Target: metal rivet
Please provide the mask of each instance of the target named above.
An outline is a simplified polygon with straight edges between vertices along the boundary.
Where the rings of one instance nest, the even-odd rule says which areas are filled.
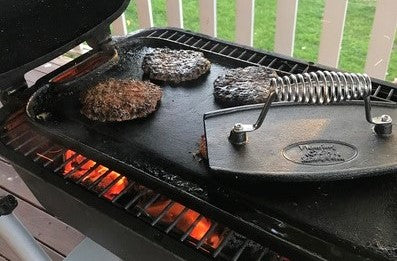
[[[234,126],[234,130],[241,130],[242,128],[242,124],[240,123],[236,123]]]
[[[389,122],[391,119],[392,118],[388,115],[382,115],[381,117],[381,121],[384,122]]]

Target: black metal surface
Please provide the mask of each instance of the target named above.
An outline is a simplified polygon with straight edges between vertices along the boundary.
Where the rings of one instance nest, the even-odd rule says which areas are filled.
[[[182,145],[178,140],[174,143],[168,143],[169,140],[175,141],[172,137],[166,141],[161,135],[173,135],[171,131],[176,129],[167,121],[157,127],[163,134],[153,136],[153,138],[145,141],[153,142],[156,149],[145,154],[138,150],[140,147],[135,147],[139,155],[135,155],[127,146],[123,146],[124,150],[123,155],[117,154],[118,159],[123,159],[124,162],[114,161],[113,156],[115,146],[126,145],[119,140],[113,141],[108,135],[105,143],[97,137],[103,137],[103,131],[107,135],[111,132],[113,136],[119,136],[118,129],[120,126],[115,125],[107,126],[103,124],[96,124],[95,127],[83,120],[79,115],[78,109],[72,106],[79,105],[75,103],[68,103],[66,98],[61,100],[72,109],[71,114],[57,111],[63,122],[55,121],[44,122],[45,125],[41,130],[55,138],[59,141],[73,148],[77,148],[87,155],[103,162],[116,169],[123,169],[127,175],[136,168],[147,171],[146,173],[155,177],[167,177],[160,173],[167,172],[175,173],[184,177],[195,180],[203,184],[213,184],[215,180],[213,176],[208,174],[204,164],[194,161],[190,153],[196,148],[196,141],[190,137],[199,137],[202,132],[202,126],[201,115],[205,112],[210,110],[211,104],[213,105],[211,91],[206,89],[208,99],[195,99],[197,106],[194,102],[193,108],[200,108],[192,111],[196,112],[196,117],[190,118],[188,122],[180,123],[180,117],[177,115],[169,115],[181,126],[191,126],[182,134],[188,136],[187,145]],[[372,219],[374,211],[368,211],[371,207],[367,205],[373,200],[369,197],[362,197],[360,188],[356,188],[356,193],[352,200],[360,201],[363,207],[358,209],[353,208],[356,212],[350,216],[342,215],[335,217],[338,221],[331,224],[329,221],[322,222],[319,218],[314,223],[312,217],[316,217],[329,212],[337,211],[342,208],[351,208],[357,204],[349,201],[352,205],[348,205],[344,199],[340,197],[337,191],[330,193],[326,196],[320,193],[310,193],[307,191],[302,192],[299,188],[307,187],[307,183],[298,186],[287,184],[276,184],[272,183],[271,185],[263,184],[260,186],[256,186],[256,190],[262,191],[269,186],[266,192],[271,191],[274,195],[273,200],[284,208],[274,206],[272,201],[269,202],[262,197],[261,200],[254,196],[245,195],[246,199],[253,204],[253,207],[258,206],[265,212],[270,211],[302,226],[317,231],[321,234],[325,231],[333,240],[340,241],[365,248],[371,245],[370,251],[379,252],[387,256],[394,256],[387,249],[392,248],[396,241],[393,235],[393,231],[386,228],[396,220],[395,215],[387,216],[383,223],[373,224],[365,221]],[[169,39],[173,39],[193,45],[199,41],[197,35],[189,34],[184,34],[178,37],[178,31],[166,30],[144,31],[144,35],[148,35],[149,43],[154,45],[159,44],[163,46],[175,47],[175,43],[171,41],[159,40],[158,37],[165,37]],[[302,207],[306,208],[303,215],[299,218],[295,218],[295,202],[291,199],[285,201],[283,205],[278,201],[284,199],[284,187],[293,188],[292,192],[298,191],[307,197],[307,200],[312,200],[311,204],[306,202]],[[386,102],[395,107],[395,88],[391,86],[373,79],[375,94],[374,99]],[[279,68],[290,67],[292,72],[299,71],[319,70],[318,66],[310,66],[304,63],[295,63],[295,61],[283,61],[279,58],[271,58],[270,64]],[[183,93],[179,97],[186,97],[180,101],[190,108],[192,96],[197,92],[204,91],[199,88],[191,88],[195,86],[173,88],[165,87],[165,99],[167,99],[167,91],[171,93]],[[158,157],[166,147],[160,146],[162,142],[167,142],[166,145],[172,148],[167,152],[172,154],[177,164],[170,166],[160,161]],[[202,45],[214,50],[221,48],[220,51],[238,53],[232,51],[239,48],[228,44],[225,48],[223,42],[211,43],[212,39],[208,38],[210,43],[201,40]],[[382,211],[393,207],[396,198],[392,197],[382,198],[386,201],[378,205],[383,207]],[[234,66],[247,64],[248,63],[231,57],[223,57],[228,64]],[[365,232],[370,230],[374,235],[382,226],[380,236],[377,245],[369,243],[374,239]],[[357,221],[356,216],[365,217],[354,232],[351,231],[351,227],[343,225]],[[195,192],[189,188],[179,185],[173,189],[173,193],[178,194],[184,189],[190,193]],[[145,120],[145,124],[149,122],[155,125],[158,117],[161,112],[161,108],[152,118]],[[244,190],[249,188],[254,189],[256,185],[251,182],[244,186],[238,186],[238,189]],[[317,202],[324,200],[324,196],[326,200],[323,205],[313,209],[311,205]],[[65,125],[65,115],[71,115],[80,117],[81,118],[69,118],[68,125]],[[265,55],[261,58],[259,52],[258,62],[264,62],[271,55]],[[219,58],[219,54],[213,54],[210,51],[205,52],[211,60],[214,55]],[[84,143],[69,138],[72,136],[85,139]],[[131,159],[134,165],[122,164]],[[146,158],[151,160],[156,159],[154,164],[146,161]],[[131,134],[136,130],[131,128],[130,133],[127,138],[131,138]],[[200,171],[201,172],[188,171],[190,167]],[[104,149],[110,154],[97,153]],[[204,78],[206,83],[211,76],[210,74]],[[50,125],[56,132],[48,131]],[[190,48],[182,44],[178,44],[179,47]],[[209,102],[209,106],[199,106]],[[316,183],[308,186],[316,188]],[[126,123],[136,126],[142,128],[134,123]],[[184,113],[189,113],[190,109],[183,112]],[[145,133],[140,128],[140,134]],[[64,134],[61,138],[57,134]],[[168,106],[167,110],[174,109]],[[254,55],[250,54],[248,60]],[[62,124],[62,128],[56,128]],[[181,146],[175,150],[175,146]],[[198,82],[194,82],[193,85],[198,84]],[[66,134],[64,130],[69,130]],[[338,227],[333,226],[338,223]],[[39,122],[40,126],[43,122]],[[382,200],[379,196],[378,200]],[[298,206],[301,206],[298,201]],[[97,136],[98,133],[102,135]]]
[[[47,84],[31,97],[27,110],[33,123],[55,137],[61,135],[61,140],[68,139],[74,143],[73,148],[81,148],[82,145],[98,151],[106,158],[121,159],[126,167],[136,166],[140,159],[150,159],[151,163],[162,164],[164,169],[172,161],[176,168],[171,169],[180,172],[185,171],[190,176],[195,175],[197,180],[207,179],[209,175],[205,163],[192,156],[198,149],[197,143],[204,132],[202,124],[202,116],[206,111],[220,108],[212,99],[212,82],[223,71],[227,69],[226,65],[213,62],[211,72],[198,80],[177,86],[163,86],[163,97],[159,109],[152,115],[146,119],[116,123],[100,123],[88,120],[85,116],[80,113],[79,95],[81,90],[97,82],[110,77],[124,78],[129,77],[142,79],[141,61],[148,50],[146,46],[164,46],[164,41],[132,40],[124,45],[128,47],[119,49],[120,63],[105,73],[101,71],[89,77],[63,85]],[[36,118],[44,113],[50,116],[43,121]],[[168,43],[168,47],[174,47],[172,43]],[[128,146],[121,146],[121,144],[128,144]],[[229,63],[234,64],[232,59]]]
[[[345,245],[338,246],[315,237],[246,205],[246,202],[240,201],[241,195],[236,191],[232,192],[220,187],[200,187],[196,184],[165,173],[158,179],[151,179],[149,173],[145,173],[142,184],[149,184],[170,197],[178,198],[178,201],[194,206],[202,213],[225,223],[244,234],[256,239],[280,253],[286,254],[299,260],[321,260],[325,259],[356,260],[362,260],[366,256],[373,256],[370,252],[364,254],[365,250],[355,247],[354,251]],[[26,156],[26,151],[32,151],[29,147],[23,147],[21,151],[9,150],[0,145],[0,152],[8,157],[11,161],[25,169],[24,175],[31,175],[33,180],[38,178],[41,182],[40,189],[34,188],[38,197],[51,204],[49,209],[55,209],[54,214],[67,220],[73,220],[73,224],[84,232],[88,230],[87,234],[104,236],[103,231],[96,231],[92,228],[97,226],[96,222],[91,222],[89,227],[85,227],[84,222],[78,222],[79,217],[75,215],[76,211],[70,209],[69,204],[65,204],[66,200],[62,200],[63,204],[59,204],[58,197],[52,197],[48,202],[48,194],[55,194],[44,189],[50,184],[56,184],[59,189],[65,191],[73,196],[76,188],[71,186],[70,182],[86,186],[86,182],[81,182],[100,164],[96,164],[77,180],[69,177],[61,168],[58,172],[53,172],[61,165],[65,166],[66,161],[70,163],[70,159],[81,155],[74,154],[65,159],[65,149],[43,137],[48,142]],[[137,201],[150,191],[146,189],[138,193],[130,194],[131,188],[139,185],[133,182],[110,202],[132,214],[141,213],[140,208],[136,209]],[[220,246],[212,251],[212,256],[225,258],[236,255],[239,251],[239,247],[243,245],[244,237],[234,232],[226,234]],[[262,252],[256,243],[251,242],[247,251],[243,251],[242,260],[252,260],[247,255],[257,256],[256,260],[273,260],[274,252],[265,247]],[[24,132],[29,126],[24,120],[17,119],[6,127],[6,133],[1,136],[3,144]],[[186,207],[169,226],[164,228],[167,234],[171,233],[184,216],[190,209]],[[83,193],[75,196],[79,203],[87,201],[86,196],[87,190],[82,189]],[[119,212],[107,209],[105,213],[114,219],[119,220]],[[103,206],[97,202],[90,201],[89,205],[99,209]],[[142,178],[139,172],[128,173],[137,180]],[[19,142],[10,143],[10,148],[14,148],[24,141],[23,137]],[[181,190],[173,190],[175,183],[180,188],[187,188],[189,192]],[[150,218],[149,223],[156,226],[159,222]],[[59,181],[59,174],[66,179],[66,183]],[[197,242],[196,248],[205,249]],[[116,249],[123,250],[123,246],[117,245]],[[112,239],[107,239],[107,244],[111,243]],[[95,195],[101,192],[94,189]],[[80,205],[79,212],[83,209]],[[29,186],[33,186],[29,180]],[[191,245],[191,239],[187,244]],[[280,229],[285,232],[280,233]]]
[[[262,127],[256,131],[248,134],[248,143],[244,145],[233,145],[228,138],[228,134],[235,124],[239,122],[250,123],[255,122],[262,109],[263,105],[246,106],[238,108],[227,109],[206,114],[204,118],[209,162],[210,168],[219,172],[224,176],[232,176],[237,179],[243,176],[247,179],[251,177],[257,181],[264,180],[301,181],[312,181],[350,179],[397,172],[397,134],[389,137],[381,137],[375,134],[371,125],[365,119],[364,106],[363,102],[358,101],[354,104],[325,105],[297,105],[293,107],[282,104],[272,106]],[[388,114],[393,118],[397,118],[397,108],[381,106],[373,106],[373,113],[377,115]]]
[[[95,35],[99,35],[99,32],[108,31],[109,24],[119,16],[127,6],[129,2],[128,0],[78,0],[74,1],[52,0],[29,0],[25,1],[0,1],[0,55],[1,59],[0,68],[0,87],[2,91],[9,88],[14,88],[20,86],[12,86],[16,81],[21,80],[26,72],[62,54],[82,42],[88,40]]]
[[[0,199],[0,217],[3,215],[7,215],[11,214],[16,207],[17,207],[18,203],[15,197],[11,195],[7,195],[5,196],[1,196]]]
[[[189,177],[201,181],[209,179],[211,175],[208,171],[206,164],[192,156],[198,149],[197,143],[204,132],[202,120],[204,113],[221,108],[215,102],[212,96],[214,79],[229,68],[250,65],[248,63],[208,52],[206,54],[212,63],[211,72],[197,80],[177,85],[162,84],[164,94],[160,107],[153,115],[145,119],[120,123],[101,123],[90,121],[80,113],[79,95],[82,90],[108,77],[143,79],[141,64],[143,58],[149,47],[166,46],[173,48],[184,47],[169,41],[144,38],[139,40],[132,37],[116,44],[120,58],[119,64],[107,71],[98,71],[94,74],[64,85],[46,84],[32,96],[27,107],[27,111],[33,124],[46,133],[62,142],[66,141],[75,148],[84,147],[109,160],[119,159],[117,164],[122,164],[126,167],[152,164],[176,173],[188,173]],[[304,168],[296,169],[300,165],[291,165],[287,168],[279,168],[274,162],[285,163],[275,158],[271,161],[256,160],[255,164],[249,161],[251,168],[238,166],[236,158],[230,157],[228,162],[237,164],[228,167],[229,172],[238,173],[261,172],[269,175],[254,175],[258,178],[274,180],[300,180],[343,179],[390,171],[397,161],[390,157],[388,162],[374,164],[378,159],[362,153],[370,147],[361,147],[360,156],[349,166],[344,165],[328,166],[334,173],[330,174],[325,167],[315,168],[311,165],[301,165],[308,169],[305,174]],[[349,137],[343,137],[346,124],[352,125],[369,130],[363,121],[355,121],[360,112],[356,109],[356,114],[351,113],[343,120],[336,120],[336,125],[332,123],[339,133],[332,131],[329,136],[313,135],[302,140],[297,130],[294,136],[284,133],[285,138],[282,143],[285,147],[294,143],[312,139],[327,139],[348,142],[353,139],[366,146],[364,139],[372,139],[371,132],[363,132],[364,137],[351,131]],[[331,107],[325,107],[316,111],[299,113],[301,121],[295,124],[304,131],[304,116],[310,114],[313,122],[315,117],[319,118],[316,131],[323,131],[318,124],[338,118],[339,114]],[[285,126],[286,120],[271,120],[275,123],[267,125],[272,129],[267,131],[273,134],[273,143],[279,138],[273,133],[279,133]],[[296,115],[287,107],[281,115],[271,114],[275,117],[296,119]],[[226,164],[223,153],[218,151],[219,163],[211,165],[224,169]],[[211,142],[219,136],[219,141],[226,141],[227,130],[224,134],[216,132]],[[374,161],[368,166],[360,165],[359,161],[369,159]],[[390,154],[391,148],[395,142],[394,140],[385,144],[390,150],[381,152]],[[38,119],[41,114],[51,115],[44,120]],[[391,100],[385,104],[394,105],[394,95]],[[222,127],[228,128],[234,124],[228,125],[218,124]],[[210,154],[210,160],[215,159],[216,155]],[[261,146],[263,142],[256,142],[256,146]],[[324,120],[324,115],[328,115],[329,120]],[[351,112],[351,108],[346,107],[345,110]],[[279,74],[288,73],[278,70]],[[254,158],[255,154],[246,156]],[[275,172],[285,172],[282,175]],[[230,178],[235,179],[236,175]]]
[[[159,164],[154,165],[124,166],[79,143],[78,151],[131,177],[154,189],[172,197],[205,215],[220,220],[237,231],[273,248],[301,260],[310,259],[355,260],[372,259],[395,259],[396,225],[397,180],[390,174],[381,177],[348,182],[299,184],[279,183],[254,184],[243,181],[228,184],[231,188],[224,187],[212,176],[193,176],[181,169],[175,168],[173,172],[169,172]],[[233,53],[235,57],[227,58],[239,64],[244,63],[270,65],[286,71],[297,72],[317,70],[325,68],[270,53],[258,52],[252,49],[229,44],[215,39],[176,30],[164,29],[146,30],[138,35],[154,39],[163,37],[178,42],[179,46],[187,47],[193,44],[207,50],[209,57],[213,51],[218,52],[222,50],[226,53]],[[0,152],[17,164],[33,171],[32,175],[38,175],[45,180],[50,173],[37,164],[39,160],[34,157],[35,163],[23,156],[24,152],[17,152],[1,143]],[[375,90],[374,99],[393,104],[396,96],[395,88],[384,82],[373,80]],[[17,108],[10,105],[0,111],[2,121],[8,117],[9,113]],[[70,65],[66,65],[39,82],[36,89]],[[77,146],[69,139],[65,140],[57,139],[68,147]],[[189,181],[185,178],[200,181],[200,185]],[[266,256],[268,250],[264,249],[259,257]],[[108,144],[100,144],[99,149],[105,148]],[[45,163],[44,166],[51,167],[51,163]],[[216,250],[212,256],[218,255]],[[82,133],[87,134],[83,127]],[[228,181],[222,179],[222,184]],[[66,186],[62,190],[69,190]]]

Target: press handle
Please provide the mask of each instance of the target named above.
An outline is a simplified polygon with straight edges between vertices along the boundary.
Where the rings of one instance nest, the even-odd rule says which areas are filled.
[[[372,91],[372,84],[369,76],[365,74],[361,74],[323,71],[298,74],[292,74],[287,76],[272,78],[270,82],[270,92],[267,100],[262,109],[257,121],[253,124],[248,124],[236,123],[230,133],[229,139],[232,144],[239,145],[244,145],[247,141],[247,133],[252,132],[260,128],[264,121],[271,105],[274,100],[289,102],[294,102],[310,104],[327,104],[340,102],[353,99],[363,99],[365,111],[366,119],[369,123],[374,124],[374,129],[377,134],[383,136],[392,134],[392,118],[388,115],[384,115],[376,117],[372,117],[371,110],[370,96]]]

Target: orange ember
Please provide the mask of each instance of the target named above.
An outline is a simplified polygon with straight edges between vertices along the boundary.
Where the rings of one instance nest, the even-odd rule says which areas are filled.
[[[106,188],[113,183],[114,183],[108,191],[103,196],[111,201],[127,187],[129,183],[127,178],[123,176],[120,179],[120,174],[114,171],[109,172],[109,169],[81,155],[75,155],[77,153],[71,150],[67,150],[65,153],[65,161],[73,157],[73,159],[64,166],[64,176],[69,175],[69,178],[76,180],[81,179],[82,184],[88,186],[97,180],[103,175],[107,175],[94,188],[100,191]],[[188,209],[180,219],[176,225],[176,228],[183,232],[187,232],[193,224],[199,218],[200,214],[192,210]],[[202,239],[211,227],[211,221],[204,217],[202,217],[197,221],[195,226],[190,233],[190,236],[198,241]],[[176,220],[185,208],[186,207],[178,203],[173,203],[173,204],[164,215],[161,219],[162,222],[169,224]],[[164,201],[156,202],[147,208],[146,212],[154,218],[158,217],[167,206],[169,200],[162,200]],[[213,234],[206,239],[205,243],[213,248],[217,248],[221,241],[221,236],[217,233],[211,233]]]
[[[91,171],[87,176],[82,179],[82,184],[89,185],[93,183],[100,177],[105,174],[109,169],[101,165],[96,166],[96,162],[88,159],[81,155],[77,155],[74,159],[67,163],[64,168],[64,175],[68,175],[69,173],[73,171],[73,173],[70,177],[71,179],[76,180],[80,179],[81,177],[89,171]],[[121,177],[116,183],[112,185],[110,189],[104,194],[104,197],[111,200],[119,194],[127,187],[128,181],[126,177]],[[107,188],[114,181],[119,178],[120,174],[112,170],[96,187],[100,190]],[[74,156],[75,152],[71,150],[67,150],[65,153],[65,161]]]
[[[202,216],[194,228],[190,233],[191,237],[197,240],[201,240],[205,235],[210,228],[212,224],[210,220]],[[189,209],[178,222],[176,226],[180,231],[186,232],[199,217],[199,213]],[[162,222],[170,224],[180,215],[185,208],[184,206],[178,203],[174,203],[167,212],[161,219]],[[146,212],[152,216],[157,217],[167,206],[168,201],[166,200],[154,204],[147,208]],[[220,235],[214,232],[211,236],[206,239],[205,243],[214,248],[217,248],[220,243],[221,239]]]

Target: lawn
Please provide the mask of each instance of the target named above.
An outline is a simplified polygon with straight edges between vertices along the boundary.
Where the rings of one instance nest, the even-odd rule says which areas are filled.
[[[375,10],[376,0],[350,0],[348,6],[341,52],[339,67],[345,70],[356,72],[363,72]],[[295,41],[294,56],[295,57],[309,61],[316,61],[318,54],[324,5],[324,0],[299,0]],[[274,44],[276,0],[255,0],[255,7],[254,34],[254,47],[266,50],[273,50]],[[224,39],[233,41],[235,33],[235,2],[231,0],[217,0],[217,23],[218,37]],[[199,25],[198,0],[183,0],[183,5],[184,27],[194,31],[199,31]],[[166,0],[152,0],[153,18],[155,26],[167,26],[166,4]],[[138,29],[137,15],[134,1],[132,1],[126,12],[128,30],[131,31]],[[397,38],[395,41],[387,77],[388,80],[394,80],[397,76]]]

